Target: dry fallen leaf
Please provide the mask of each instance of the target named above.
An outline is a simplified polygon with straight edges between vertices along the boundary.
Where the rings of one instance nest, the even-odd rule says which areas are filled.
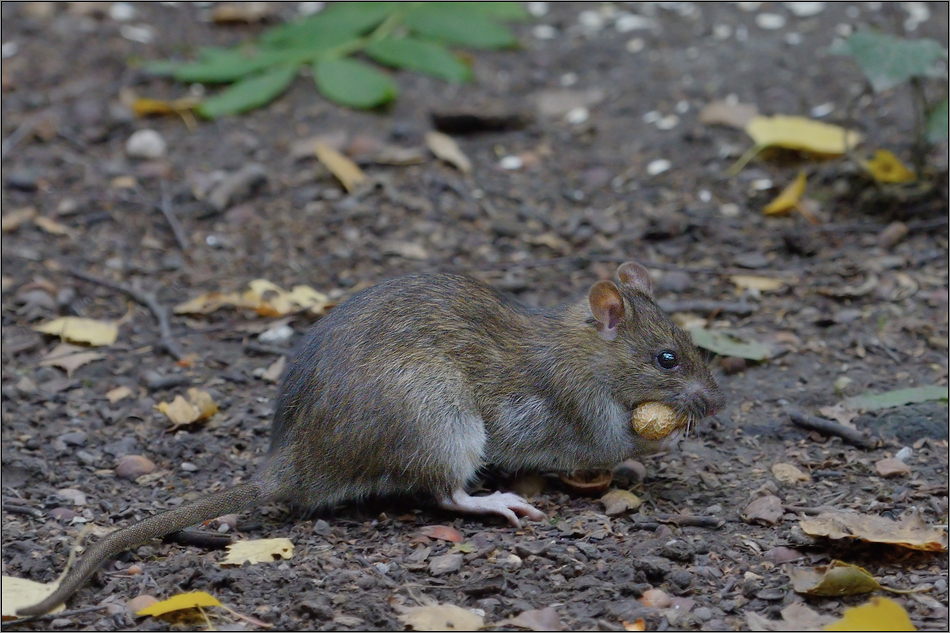
[[[542,609],[533,609],[524,611],[516,616],[494,624],[494,626],[511,626],[526,629],[533,631],[563,631],[563,626],[556,610],[552,607],[547,607]]]
[[[261,378],[269,382],[276,383],[279,381],[283,374],[287,361],[286,356],[281,356],[273,363],[261,374]]]
[[[137,616],[157,616],[181,610],[200,607],[222,606],[218,600],[206,592],[197,591],[183,594],[179,594],[167,599],[153,604],[137,612]]]
[[[68,377],[72,377],[72,373],[80,367],[94,361],[104,359],[106,356],[98,352],[88,350],[88,348],[72,345],[68,343],[60,343],[39,361],[39,365],[44,366],[54,366],[59,367],[66,371]]]
[[[33,222],[44,231],[51,234],[56,235],[70,236],[74,235],[74,230],[71,228],[51,218],[37,215],[37,216],[33,218]]]
[[[841,619],[824,627],[824,631],[917,631],[916,627],[912,623],[906,611],[897,603],[890,599],[879,597],[872,597],[869,603],[847,609]]]
[[[317,142],[315,146],[315,152],[318,159],[341,183],[348,192],[352,192],[356,187],[367,180],[365,173],[351,160],[325,143]]]
[[[700,122],[706,125],[722,125],[739,129],[744,129],[749,122],[759,113],[756,105],[722,100],[709,103],[699,113]]]
[[[811,481],[811,477],[792,464],[788,463],[777,463],[772,466],[772,475],[781,483],[789,485],[798,483]]]
[[[110,403],[114,404],[119,401],[132,395],[132,390],[126,386],[122,386],[115,388],[106,393],[106,396]]]
[[[425,136],[425,143],[432,153],[438,158],[454,166],[460,171],[465,174],[471,173],[472,168],[472,162],[460,149],[454,139],[447,135],[439,132],[428,132]]]
[[[227,546],[228,553],[226,558],[219,563],[222,566],[239,566],[246,562],[253,564],[263,563],[283,559],[289,559],[293,556],[294,545],[288,538],[272,538],[267,539],[239,541]]]
[[[34,326],[34,330],[43,333],[60,336],[62,340],[75,343],[83,343],[95,346],[106,346],[114,343],[118,335],[118,323],[78,317],[60,317],[44,324]]]
[[[782,620],[770,620],[753,612],[745,612],[746,620],[750,630],[755,631],[797,631],[819,630],[822,626],[834,622],[833,617],[820,614],[804,604],[791,604],[781,610]]]
[[[615,516],[628,511],[636,510],[642,503],[641,499],[631,492],[627,490],[616,489],[609,492],[599,499],[605,505],[605,513],[609,516]]]
[[[448,604],[436,604],[427,606],[413,607],[394,606],[399,613],[398,619],[416,631],[478,631],[484,624],[483,617],[463,608]]]
[[[859,162],[871,175],[876,181],[884,183],[901,183],[912,182],[917,179],[916,174],[905,166],[894,154],[887,150],[875,150],[874,157],[869,160]]]
[[[857,145],[863,138],[861,134],[841,127],[797,116],[776,115],[772,117],[758,116],[752,118],[744,128],[758,147],[778,147],[795,150],[801,150],[820,154],[841,155]]]
[[[795,592],[807,595],[824,597],[850,595],[875,592],[882,587],[864,568],[834,560],[830,565],[811,568],[788,568],[787,572],[791,580]]]
[[[880,516],[840,512],[823,512],[816,517],[801,520],[800,525],[805,533],[814,536],[821,536],[833,539],[852,538],[871,542],[893,544],[917,550],[943,552],[947,551],[947,534],[944,530],[927,525],[918,514],[905,515],[896,521]]]
[[[464,537],[458,530],[449,526],[435,525],[423,526],[419,531],[425,536],[432,538],[455,543],[461,543]]]
[[[744,519],[750,523],[757,522],[769,525],[774,525],[780,522],[784,512],[782,505],[781,500],[773,495],[765,495],[755,500],[746,507],[742,514]]]
[[[28,221],[33,220],[37,215],[37,211],[35,207],[30,206],[14,210],[3,215],[1,220],[2,224],[1,232],[12,232]]]
[[[211,12],[212,20],[216,23],[255,23],[260,22],[268,18],[273,12],[273,7],[267,2],[240,2],[236,3],[221,3],[214,7]]]
[[[762,210],[765,215],[785,215],[798,208],[806,187],[806,176],[805,172],[800,172],[796,179],[791,183],[771,202]]]
[[[208,419],[217,412],[218,408],[208,392],[199,390],[191,387],[188,391],[188,401],[180,395],[176,396],[172,402],[160,402],[155,408],[166,415],[173,424],[171,431],[176,430],[180,427]]]
[[[213,292],[204,294],[174,307],[174,314],[207,314],[224,307],[232,307],[255,310],[260,316],[281,316],[308,309],[312,315],[320,315],[333,305],[327,296],[307,286],[297,285],[289,292],[267,280],[257,279],[249,282],[249,291],[229,293]]]
[[[23,608],[37,604],[54,591],[59,585],[59,581],[49,584],[44,584],[25,579],[3,575],[0,581],[0,595],[2,595],[2,616],[4,620],[15,619],[17,610]],[[49,613],[56,613],[64,610],[66,605],[60,604]]]
[[[778,290],[782,288],[786,285],[786,281],[770,277],[747,275],[734,275],[729,278],[737,287],[740,291],[751,288],[763,292],[769,292]]]
[[[883,477],[889,477],[909,474],[913,471],[902,460],[892,457],[881,459],[875,463],[875,468],[878,474]]]

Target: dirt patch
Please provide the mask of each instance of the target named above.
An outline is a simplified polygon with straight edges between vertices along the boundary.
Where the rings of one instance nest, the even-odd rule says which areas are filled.
[[[105,527],[127,524],[208,491],[248,479],[264,455],[276,385],[259,376],[301,338],[313,319],[291,317],[292,336],[275,344],[258,341],[252,314],[217,312],[205,318],[172,317],[171,334],[191,363],[187,367],[165,353],[153,314],[114,288],[81,280],[72,271],[130,285],[153,294],[164,307],[209,291],[241,291],[251,279],[265,278],[287,289],[302,283],[343,300],[357,290],[398,274],[436,271],[464,272],[539,305],[549,305],[580,296],[621,262],[636,258],[655,273],[656,297],[716,328],[728,327],[783,351],[764,363],[712,361],[712,368],[730,403],[675,449],[615,473],[615,485],[626,486],[645,500],[633,515],[607,516],[598,499],[574,496],[554,476],[544,478],[532,500],[552,519],[516,530],[499,520],[453,516],[417,500],[382,500],[308,519],[273,505],[242,515],[233,531],[241,538],[289,537],[297,547],[292,560],[240,568],[219,568],[220,552],[157,542],[119,557],[100,571],[68,604],[104,607],[54,623],[61,628],[159,630],[175,625],[159,619],[131,619],[123,610],[127,599],[146,592],[162,598],[187,590],[207,591],[240,612],[291,630],[402,629],[391,601],[423,604],[427,598],[484,611],[488,623],[553,605],[565,629],[617,629],[642,617],[649,628],[718,630],[745,627],[747,612],[777,618],[782,607],[802,602],[833,616],[866,598],[805,599],[791,590],[779,548],[794,548],[807,566],[838,558],[862,565],[889,586],[931,590],[897,597],[919,629],[947,629],[947,555],[912,554],[874,545],[832,546],[800,532],[797,520],[823,508],[896,516],[918,510],[930,524],[947,524],[947,404],[921,404],[860,416],[853,423],[884,440],[877,449],[862,449],[789,423],[789,407],[816,413],[844,396],[928,384],[947,384],[947,278],[946,178],[941,192],[904,197],[901,206],[863,204],[858,182],[843,162],[789,164],[756,161],[732,179],[724,174],[750,142],[737,130],[701,125],[697,111],[711,101],[734,95],[762,112],[809,115],[832,106],[827,120],[841,123],[861,81],[858,68],[828,51],[832,41],[854,27],[895,30],[908,16],[896,5],[830,3],[816,16],[797,17],[777,2],[747,12],[734,4],[662,3],[669,7],[614,7],[651,20],[648,29],[621,31],[616,16],[601,14],[602,28],[578,16],[592,6],[551,5],[544,18],[516,27],[524,50],[472,55],[477,82],[455,86],[406,72],[397,75],[402,93],[391,109],[380,113],[352,112],[325,102],[303,79],[272,106],[190,130],[179,118],[136,120],[118,104],[120,90],[176,98],[186,87],[149,78],[134,68],[134,61],[185,55],[199,45],[234,45],[262,26],[215,27],[199,19],[200,8],[136,5],[133,26],[149,26],[155,36],[149,44],[128,39],[130,23],[56,10],[31,17],[21,4],[3,3],[3,214],[30,206],[65,229],[61,234],[28,220],[3,236],[3,561],[4,573],[49,582],[63,569],[69,550],[86,522]],[[524,117],[530,122],[518,129],[457,137],[473,164],[470,178],[428,156],[419,165],[364,164],[375,185],[351,196],[314,159],[292,157],[294,143],[314,136],[344,133],[343,149],[383,144],[421,148],[432,114],[474,109]],[[99,350],[105,357],[67,372],[40,362],[57,343],[30,330],[31,326],[67,314],[123,322],[118,343]],[[900,153],[910,147],[913,119],[909,96],[897,90],[856,105],[855,117],[872,145]],[[197,385],[211,394],[221,410],[207,424],[172,434],[155,405]],[[763,218],[763,206],[804,167],[818,202],[816,227],[800,217]],[[168,145],[164,157],[141,161],[126,156],[126,140],[138,129],[154,128]],[[206,197],[221,172],[258,174],[215,207]],[[782,514],[773,526],[744,518],[744,510],[755,498],[777,496]],[[117,460],[124,455],[144,454],[158,469],[137,481],[116,477]],[[935,3],[915,32],[947,43],[946,3]],[[588,116],[539,113],[537,104],[572,90]],[[909,446],[909,476],[879,477],[874,463]],[[780,290],[738,292],[731,275],[748,274],[784,280]],[[446,524],[460,531],[467,545],[454,560],[452,543],[424,536],[422,526]],[[786,461],[811,474],[811,481],[783,485],[770,468]],[[674,610],[645,607],[642,593],[658,587],[678,601]],[[877,237],[894,218],[911,230],[885,249]],[[783,27],[763,29],[756,17],[764,11],[784,17]],[[160,207],[171,208],[183,227],[181,246]],[[947,147],[944,142],[929,159],[946,173]],[[538,39],[535,23],[555,27],[553,39]],[[687,300],[719,302],[712,309],[682,307]],[[106,395],[119,386],[133,395],[113,402]],[[49,620],[20,627],[44,629]]]

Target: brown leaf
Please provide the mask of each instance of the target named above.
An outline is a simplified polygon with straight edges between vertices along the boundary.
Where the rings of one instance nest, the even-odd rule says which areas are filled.
[[[484,624],[483,617],[460,607],[448,604],[437,604],[418,607],[406,607],[394,604],[394,608],[399,612],[398,619],[416,631],[478,631]]]
[[[461,543],[464,537],[458,530],[449,526],[434,525],[425,526],[420,529],[420,533],[431,538],[443,540],[455,543]]]
[[[780,522],[784,512],[783,511],[781,500],[773,495],[767,495],[757,499],[748,505],[743,512],[743,516],[748,523],[759,522],[770,525],[774,525]]]
[[[859,566],[847,564],[840,561],[833,561],[829,566],[819,566],[811,569],[801,568],[788,568],[787,572],[791,580],[795,592],[813,596],[827,597],[870,593],[881,588],[880,584],[865,570]]]
[[[348,192],[352,192],[356,187],[367,180],[365,173],[351,160],[325,143],[317,142],[315,146],[315,152],[317,157],[341,183]]]
[[[106,396],[110,403],[114,404],[119,401],[132,395],[132,390],[126,386],[122,386],[115,388],[106,393]]]
[[[744,129],[748,122],[758,115],[758,109],[756,105],[722,100],[709,103],[699,112],[699,121],[705,125],[722,125],[738,129]]]
[[[17,209],[3,215],[0,226],[0,230],[5,233],[14,231],[27,222],[34,219],[37,215],[37,211],[35,207],[30,206]]]
[[[772,475],[781,483],[791,485],[803,482],[811,481],[811,476],[803,472],[791,463],[777,463],[772,466]]]
[[[563,626],[557,612],[553,607],[548,607],[541,609],[534,609],[525,611],[514,617],[502,621],[495,624],[495,626],[510,626],[517,627],[534,631],[563,631]]]
[[[910,468],[904,462],[899,459],[891,457],[882,459],[875,463],[875,468],[878,474],[883,477],[889,477],[907,475],[912,472]]]
[[[60,343],[40,360],[39,364],[43,366],[54,366],[62,368],[66,371],[68,377],[72,377],[73,372],[80,367],[94,361],[104,359],[106,356],[98,352],[90,351],[86,348],[65,343]]]
[[[268,382],[277,383],[280,379],[282,377],[287,360],[286,356],[281,356],[261,374],[261,377]]]
[[[439,132],[428,132],[425,136],[425,143],[432,153],[438,158],[452,165],[465,174],[471,173],[472,168],[472,164],[470,160],[461,150],[453,139],[447,135]]]
[[[834,539],[852,538],[873,542],[898,545],[915,550],[943,552],[947,551],[947,534],[944,530],[927,525],[918,514],[905,515],[896,521],[879,516],[840,512],[823,512],[816,517],[801,520],[800,526],[806,534]]]

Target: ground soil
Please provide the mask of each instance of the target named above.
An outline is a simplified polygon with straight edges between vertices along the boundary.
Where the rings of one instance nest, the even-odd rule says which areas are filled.
[[[136,286],[167,307],[211,290],[233,291],[260,277],[286,288],[305,283],[340,300],[384,278],[412,272],[452,271],[470,274],[539,306],[575,299],[624,260],[637,259],[655,274],[656,297],[681,315],[773,345],[780,352],[760,364],[713,356],[710,364],[729,402],[676,448],[619,469],[613,482],[645,500],[638,512],[608,516],[597,496],[580,496],[549,475],[531,498],[551,519],[514,529],[499,519],[455,516],[416,500],[385,500],[300,519],[278,504],[243,514],[232,529],[235,539],[289,537],[297,547],[291,560],[222,569],[220,551],[163,542],[144,546],[108,564],[69,601],[68,609],[101,608],[18,625],[20,629],[154,630],[205,626],[204,622],[129,617],[124,606],[134,595],[208,591],[233,609],[287,630],[403,629],[396,608],[436,601],[484,611],[488,623],[551,606],[564,629],[618,629],[641,618],[649,629],[740,629],[750,613],[772,618],[796,602],[833,617],[868,597],[808,598],[792,591],[785,565],[805,567],[840,559],[862,565],[889,587],[927,591],[895,597],[919,629],[947,630],[947,556],[871,544],[835,543],[805,536],[798,521],[826,508],[892,517],[916,510],[928,524],[947,525],[947,404],[912,405],[862,415],[853,424],[881,442],[870,448],[792,425],[790,408],[813,414],[854,394],[948,382],[946,141],[925,157],[937,189],[871,187],[849,161],[757,160],[732,178],[725,172],[751,143],[740,130],[700,124],[702,106],[731,94],[767,113],[810,115],[817,105],[832,123],[851,121],[867,135],[866,148],[884,147],[909,160],[914,120],[910,96],[900,90],[860,100],[861,75],[851,60],[828,53],[833,40],[855,27],[902,33],[908,14],[895,3],[830,3],[815,17],[796,17],[781,3],[617,5],[654,18],[653,28],[619,33],[608,14],[604,28],[584,30],[578,15],[601,5],[559,4],[533,23],[516,26],[523,50],[471,54],[477,81],[459,87],[409,73],[397,73],[402,95],[389,110],[371,113],[349,111],[323,100],[304,76],[278,101],[250,114],[187,127],[181,118],[135,119],[120,104],[123,89],[154,97],[182,97],[188,88],[137,71],[138,61],[185,56],[197,46],[235,43],[264,29],[261,25],[214,26],[193,5],[138,5],[132,25],[152,28],[152,43],[133,42],[113,18],[2,3],[2,41],[18,48],[3,64],[3,573],[45,582],[55,580],[84,524],[108,529],[248,478],[265,453],[276,384],[259,376],[302,337],[315,318],[296,314],[291,339],[263,345],[256,336],[274,321],[226,309],[204,317],[171,317],[171,335],[191,361],[180,364],[166,352],[153,314],[121,291],[71,276],[75,272]],[[524,114],[525,127],[456,137],[475,167],[469,177],[429,156],[416,165],[363,164],[375,185],[349,196],[316,160],[291,156],[293,143],[320,134],[346,134],[343,148],[422,147],[433,111]],[[30,329],[61,314],[122,321],[118,341],[71,374],[40,362],[58,342]],[[173,432],[156,406],[190,387],[208,390],[221,410],[206,424]],[[267,182],[215,209],[200,194],[217,170],[232,173],[253,162],[264,166]],[[799,214],[767,219],[760,209],[802,169],[808,173],[813,225]],[[540,115],[534,106],[541,92],[594,90],[587,120]],[[145,127],[158,131],[169,147],[163,159],[131,160],[124,150],[130,134]],[[455,544],[421,534],[429,525],[452,525],[468,543],[457,571],[432,568]],[[117,458],[129,454],[145,455],[159,470],[136,481],[116,477]],[[912,33],[947,43],[947,4],[929,3],[932,16]],[[52,232],[30,221],[8,232],[7,213],[29,206],[57,222]],[[783,280],[778,291],[736,290],[737,273]],[[908,474],[882,478],[874,464],[904,448]],[[185,229],[182,249],[160,210],[164,179],[168,204]],[[637,598],[653,587],[673,597],[675,609],[648,608]],[[776,516],[756,520],[748,504],[771,495],[781,502]],[[811,478],[784,484],[771,471],[775,463],[792,463]],[[880,237],[893,220],[903,220],[910,232],[894,244]],[[781,29],[765,29],[755,21],[765,11],[787,18]],[[255,627],[214,608],[216,627]],[[556,27],[553,40],[531,35],[537,22]],[[112,404],[105,394],[123,385],[133,395]],[[522,157],[521,169],[501,169],[504,156]],[[716,302],[713,309],[676,304],[694,299]],[[740,315],[724,305],[741,300],[751,307]],[[279,6],[273,19],[293,16],[295,6]]]

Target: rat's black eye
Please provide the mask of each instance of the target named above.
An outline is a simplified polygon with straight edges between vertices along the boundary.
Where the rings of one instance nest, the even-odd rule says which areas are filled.
[[[675,353],[670,350],[662,350],[656,354],[656,360],[660,367],[664,369],[673,369],[679,365],[678,359]]]

